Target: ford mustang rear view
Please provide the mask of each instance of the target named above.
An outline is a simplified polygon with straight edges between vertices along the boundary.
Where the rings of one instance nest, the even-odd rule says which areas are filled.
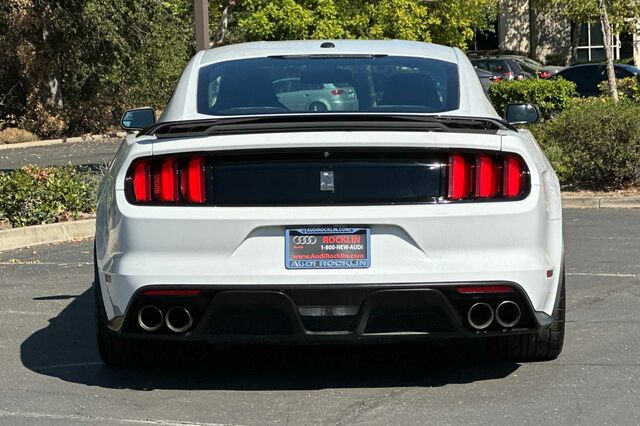
[[[96,327],[101,358],[110,365],[141,364],[160,344],[186,348],[192,341],[219,345],[248,344],[350,344],[416,341],[433,338],[483,338],[496,357],[517,360],[549,360],[558,357],[563,346],[565,305],[561,200],[557,176],[529,131],[514,126],[537,121],[540,112],[531,104],[510,104],[502,119],[487,99],[472,64],[460,49],[416,42],[337,40],[245,43],[199,52],[189,63],[160,119],[148,107],[125,112],[121,124],[130,131],[113,161],[99,191],[95,246]],[[310,108],[307,102],[284,101],[279,85],[293,80],[301,87],[333,88],[328,93],[348,90],[349,99],[336,108]]]

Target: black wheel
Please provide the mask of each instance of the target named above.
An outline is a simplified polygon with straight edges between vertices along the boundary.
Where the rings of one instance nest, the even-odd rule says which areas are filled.
[[[107,327],[108,322],[100,288],[97,265],[94,252],[94,281],[93,285],[94,293],[94,313],[98,350],[101,358],[105,364],[118,367],[127,367],[158,364],[169,360],[175,351],[175,348],[168,346],[165,342],[127,338],[120,335],[111,330]]]
[[[550,327],[533,334],[518,335],[493,338],[489,340],[489,349],[492,355],[497,358],[502,360],[523,361],[546,361],[556,359],[561,353],[563,348],[565,329],[566,292],[565,287],[565,275],[563,271],[560,284],[560,300],[553,314],[554,321]]]
[[[323,103],[319,102],[313,102],[313,103],[309,105],[309,111],[316,112],[324,112],[328,110],[327,106]]]

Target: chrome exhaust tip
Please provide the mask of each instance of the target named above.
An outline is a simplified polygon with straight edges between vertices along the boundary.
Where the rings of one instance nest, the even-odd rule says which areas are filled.
[[[518,304],[512,301],[504,301],[498,305],[495,312],[496,320],[500,326],[507,328],[513,327],[520,321],[521,317],[521,310]]]
[[[182,307],[173,307],[168,310],[165,319],[167,327],[172,331],[176,333],[181,333],[187,331],[193,324],[193,318],[190,312],[186,308]]]
[[[468,312],[467,318],[470,325],[474,328],[478,330],[482,330],[487,328],[492,322],[494,318],[494,312],[491,306],[487,303],[483,302],[479,302],[472,305]]]
[[[161,311],[158,307],[151,305],[146,305],[139,309],[137,317],[138,323],[143,330],[151,332],[156,331],[162,326],[163,319],[163,315]]]

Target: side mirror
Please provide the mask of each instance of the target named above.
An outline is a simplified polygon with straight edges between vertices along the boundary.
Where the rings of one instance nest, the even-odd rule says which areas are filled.
[[[507,122],[511,124],[534,124],[540,121],[541,115],[539,108],[535,105],[529,104],[521,104],[511,103],[506,106],[504,117]]]
[[[128,131],[141,130],[146,128],[156,123],[155,112],[153,108],[146,107],[144,108],[139,108],[125,111],[120,121],[120,124],[123,129]]]

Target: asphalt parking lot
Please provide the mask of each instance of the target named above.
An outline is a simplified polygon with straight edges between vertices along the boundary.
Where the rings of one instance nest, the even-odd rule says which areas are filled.
[[[494,363],[479,356],[483,349],[480,343],[463,344],[451,342],[406,346],[283,348],[242,348],[202,352],[188,365],[138,370],[117,370],[102,365],[97,354],[92,318],[92,241],[84,241],[0,253],[0,372],[0,424],[362,424],[640,424],[640,376],[640,210],[565,210],[568,321],[565,351],[557,361],[542,363]]]
[[[68,164],[89,166],[94,169],[100,169],[111,161],[123,138],[105,138],[98,140],[92,140],[43,146],[34,146],[18,148],[7,148],[0,150],[0,171],[8,171],[19,168],[27,164],[34,164],[39,166],[64,165]]]

